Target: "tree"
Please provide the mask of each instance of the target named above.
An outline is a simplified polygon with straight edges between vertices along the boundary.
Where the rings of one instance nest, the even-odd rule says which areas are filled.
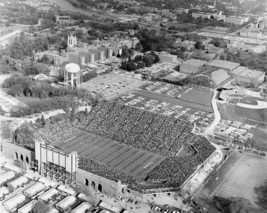
[[[32,150],[33,148],[34,150],[34,132],[32,128],[29,124],[25,123],[23,123],[16,131],[16,136],[14,142],[18,145]]]
[[[153,51],[151,51],[151,55],[155,57],[154,63],[158,63],[160,60],[160,59],[158,55],[159,54],[157,54]]]
[[[32,42],[28,39],[24,33],[21,33],[19,37],[16,37],[14,41],[11,44],[8,49],[9,49],[9,54],[11,58],[23,60],[28,56],[31,57],[33,56],[33,51]]]
[[[135,45],[135,50],[141,52],[143,48],[142,44],[139,42]]]
[[[43,114],[41,118],[41,123],[42,127],[44,127],[46,123],[44,116]]]
[[[34,213],[46,213],[50,211],[51,207],[43,202],[43,201],[38,200],[31,212]]]
[[[257,195],[257,204],[264,209],[264,212],[267,212],[267,179],[266,179],[263,185],[259,186],[260,187],[255,187],[255,189],[254,189]]]
[[[195,48],[201,50],[203,49],[203,45],[202,41],[197,41],[195,44]]]
[[[155,57],[150,53],[149,53],[145,55],[144,54],[143,61],[146,65],[148,67],[150,67],[155,61]]]
[[[37,37],[34,41],[32,47],[33,48],[35,52],[42,51],[46,51],[48,48],[49,43],[47,38],[45,37]]]
[[[134,54],[134,50],[132,49],[128,49],[128,54],[129,52],[130,56],[133,56]]]
[[[43,55],[43,57],[36,62],[38,62],[46,64],[50,64],[51,62],[47,55],[45,55],[47,54]]]
[[[126,48],[124,48],[122,49],[121,58],[127,58],[131,55],[128,53],[128,49]]]

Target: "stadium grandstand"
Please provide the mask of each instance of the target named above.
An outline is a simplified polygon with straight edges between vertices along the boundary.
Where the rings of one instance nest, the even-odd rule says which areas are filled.
[[[74,172],[77,180],[87,186],[91,186],[111,196],[117,196],[118,188],[118,183],[120,183],[129,189],[141,194],[168,191],[178,191],[182,184],[202,166],[216,149],[203,137],[192,133],[193,126],[189,122],[161,115],[124,105],[119,101],[101,101],[86,115],[82,112],[77,117],[76,121],[72,123],[66,120],[60,122],[40,129],[38,133],[42,146],[51,147],[66,156],[72,153],[77,153],[78,159]],[[43,153],[35,150],[36,156],[36,160],[39,160],[39,172],[43,174],[41,163],[45,163],[39,155]],[[53,164],[60,164],[56,158],[53,154]],[[95,184],[100,181],[100,177],[106,179],[100,184]],[[111,188],[105,189],[110,185],[114,184]],[[64,168],[64,162],[59,166]]]

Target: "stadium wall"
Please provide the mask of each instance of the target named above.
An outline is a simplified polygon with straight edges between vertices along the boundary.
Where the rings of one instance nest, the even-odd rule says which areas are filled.
[[[122,184],[113,181],[94,174],[84,170],[77,168],[76,179],[76,183],[80,185],[81,187],[85,187],[88,189],[93,189],[94,191],[102,193],[108,196],[114,197],[117,198],[118,196],[118,192],[121,191],[122,186],[119,186]]]
[[[2,147],[2,153],[7,157],[11,159],[17,160],[21,162],[25,165],[26,168],[30,168],[33,161],[35,161],[35,156],[34,151],[31,151],[27,149],[16,145],[12,143],[7,142],[3,142],[1,143]]]
[[[155,200],[155,198],[164,197],[175,197],[176,194],[177,196],[177,192],[170,192],[146,193],[142,193],[126,187],[128,186],[123,184],[120,181],[116,182],[102,177],[89,172],[78,168],[77,171],[76,179],[76,183],[82,187],[86,187],[88,190],[92,190],[98,193],[102,193],[108,196],[116,198],[119,198],[120,196],[132,199],[136,199],[137,198],[142,199],[142,200],[151,202]],[[99,189],[100,184],[101,185],[100,190]]]

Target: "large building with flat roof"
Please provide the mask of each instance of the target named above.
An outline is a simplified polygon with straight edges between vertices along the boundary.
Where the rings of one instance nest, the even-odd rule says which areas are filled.
[[[71,23],[71,19],[70,16],[64,16],[56,15],[55,18],[56,23],[59,24],[67,24]]]
[[[228,16],[230,17],[225,17],[224,22],[227,23],[228,23],[236,25],[241,25],[247,22],[248,20],[247,18],[234,16]]]
[[[220,68],[226,70],[228,73],[229,74],[236,68],[241,65],[238,63],[232,62],[224,60],[215,59],[205,64],[205,66],[210,67]]]
[[[187,74],[194,74],[204,70],[203,64],[204,65],[208,62],[206,61],[195,59],[189,59],[189,60],[182,62],[180,66],[180,72]]]
[[[257,87],[264,82],[265,77],[265,73],[261,71],[253,70],[249,69],[246,67],[241,66],[239,67],[233,71],[232,71],[231,75],[234,79],[234,83],[236,84],[253,87]]]

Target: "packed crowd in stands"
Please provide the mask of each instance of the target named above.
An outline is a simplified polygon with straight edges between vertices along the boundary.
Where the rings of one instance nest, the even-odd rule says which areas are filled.
[[[45,132],[50,131],[48,137],[44,134],[44,130],[40,131],[44,136],[46,141],[51,141],[56,139],[65,134],[72,134],[75,130],[74,126],[81,130],[91,132],[100,136],[111,139],[124,144],[169,157],[147,174],[146,179],[138,180],[123,173],[123,171],[117,171],[105,165],[79,155],[79,166],[80,168],[106,178],[116,181],[120,180],[123,184],[127,184],[131,188],[143,192],[147,190],[169,188],[178,188],[216,149],[203,137],[191,133],[193,127],[189,122],[161,115],[124,105],[120,102],[110,101],[101,101],[85,116],[80,116],[75,125],[62,121],[58,125],[46,128]],[[64,129],[63,133],[57,134],[60,130]],[[181,150],[186,152],[180,155]]]
[[[179,151],[189,134],[191,134],[192,128],[191,124],[189,122],[161,115],[157,115],[153,113],[128,106],[122,105],[121,103],[102,101],[89,113],[89,115],[81,119],[80,124],[77,128],[112,139],[121,143],[136,147],[137,148],[172,157],[176,155]]]
[[[47,125],[43,128],[38,130],[38,136],[42,138],[45,142],[50,143],[52,143],[60,139],[64,136],[69,136],[71,135],[79,129],[75,128],[73,123],[66,119],[65,121],[65,119],[58,122],[53,125]]]

